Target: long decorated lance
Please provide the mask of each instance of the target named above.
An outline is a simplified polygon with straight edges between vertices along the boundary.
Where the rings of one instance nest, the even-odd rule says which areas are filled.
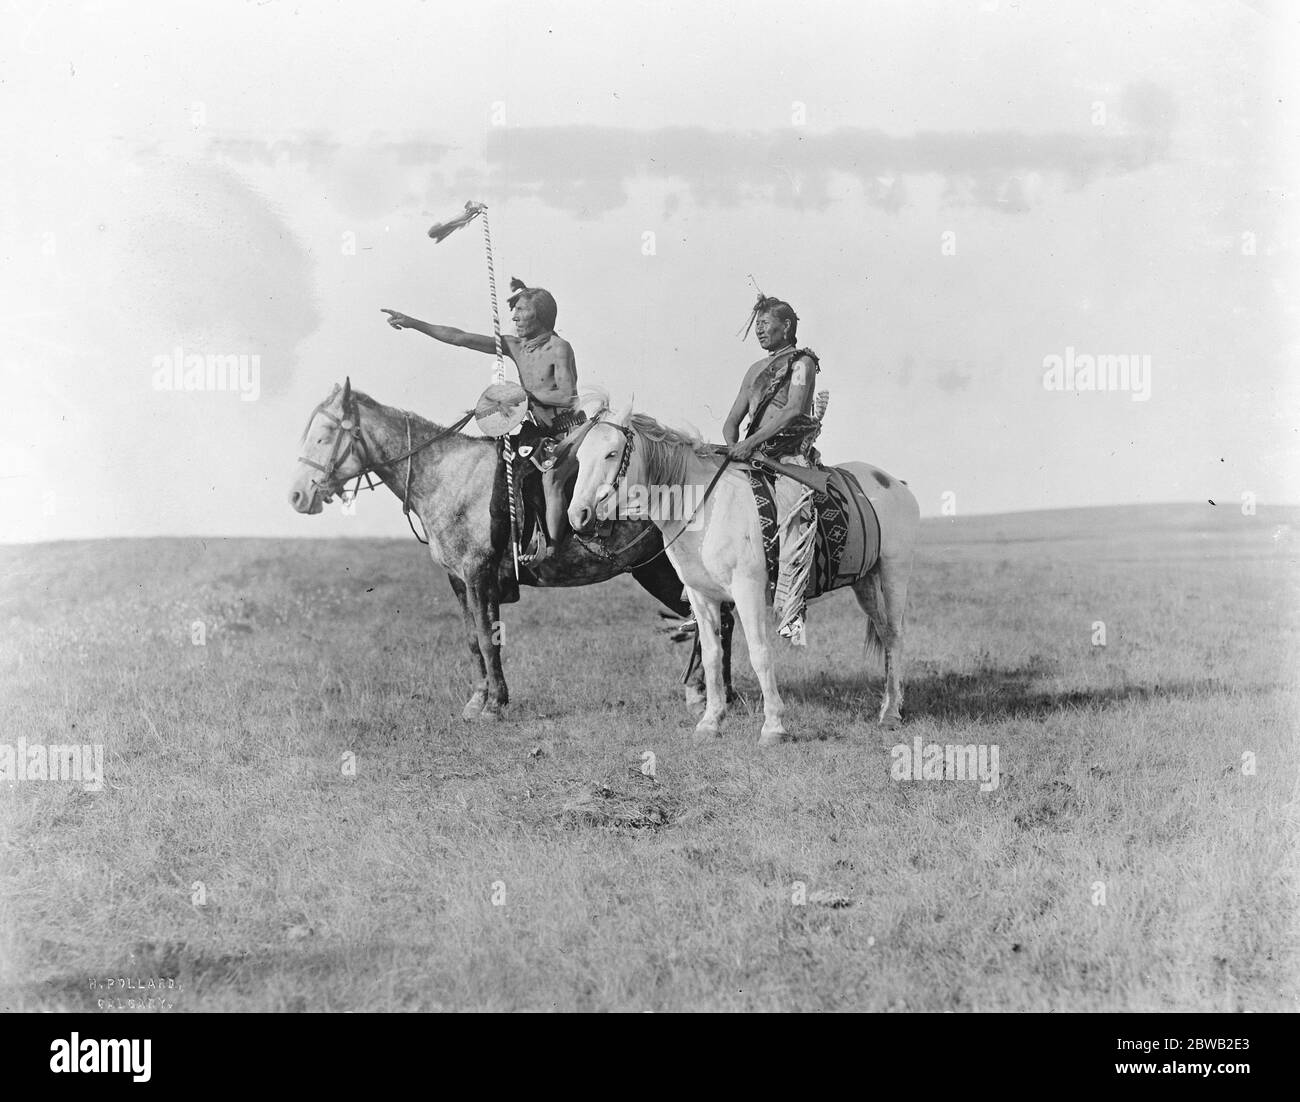
[[[495,353],[496,358],[493,379],[494,383],[505,382],[504,362],[493,252],[486,204],[474,201],[467,201],[463,212],[455,218],[443,223],[437,223],[428,230],[428,236],[437,243],[441,243],[450,234],[467,225],[477,217],[482,215],[492,317]]]
[[[504,361],[494,261],[486,203],[467,201],[461,214],[445,223],[438,223],[428,229],[428,236],[439,244],[453,232],[467,225],[477,217],[482,215],[492,317],[495,355],[493,383],[505,383]],[[504,453],[511,533],[512,564],[516,581],[519,576],[518,520],[514,484],[514,448],[511,436],[502,437]]]

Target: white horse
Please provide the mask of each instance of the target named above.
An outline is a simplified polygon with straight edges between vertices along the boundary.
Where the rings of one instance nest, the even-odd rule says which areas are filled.
[[[585,534],[616,498],[622,509],[645,502],[649,518],[661,529],[667,554],[683,582],[698,624],[705,669],[707,707],[695,730],[697,737],[717,736],[726,710],[719,639],[720,605],[733,601],[744,628],[751,663],[762,688],[765,716],[759,745],[772,746],[785,739],[784,710],[773,669],[767,571],[758,506],[744,466],[732,464],[718,479],[710,494],[700,503],[722,460],[714,447],[630,409],[615,414],[606,408],[593,410],[591,422],[573,442],[580,469],[567,518],[575,531]],[[878,722],[888,730],[900,726],[903,695],[901,672],[905,601],[919,529],[919,506],[906,484],[869,464],[855,462],[842,465],[857,479],[876,512],[881,532],[878,562],[851,586],[868,618],[868,648],[885,652],[885,685]]]

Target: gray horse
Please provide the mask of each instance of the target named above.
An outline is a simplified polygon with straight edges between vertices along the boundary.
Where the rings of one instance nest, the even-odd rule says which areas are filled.
[[[445,569],[464,614],[470,653],[478,671],[474,689],[462,712],[466,719],[500,719],[508,701],[499,643],[500,603],[517,599],[509,555],[509,523],[495,440],[461,434],[456,426],[445,429],[415,414],[389,407],[350,387],[350,379],[335,388],[313,411],[303,435],[304,448],[289,491],[289,502],[298,513],[317,514],[348,482],[373,473],[422,521],[433,561]],[[642,587],[679,617],[691,614],[681,582],[663,551],[662,536],[648,521],[616,521],[607,545],[571,538],[539,565],[519,568],[522,585],[562,587],[591,585],[630,572]],[[698,635],[687,675],[687,703],[700,704],[706,698]],[[728,611],[724,627],[726,692],[731,697],[730,668],[731,619]]]

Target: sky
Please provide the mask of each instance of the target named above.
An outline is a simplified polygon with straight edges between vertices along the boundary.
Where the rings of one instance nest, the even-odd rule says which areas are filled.
[[[400,504],[385,491],[313,518],[293,513],[286,496],[307,414],[344,377],[379,401],[450,423],[492,382],[493,359],[385,326],[381,307],[486,334],[492,325],[481,223],[434,244],[425,231],[473,199],[488,204],[498,279],[547,286],[560,304],[557,330],[575,346],[580,384],[716,440],[745,369],[762,351],[740,337],[757,286],[795,305],[801,342],[818,352],[831,402],[819,445],[826,460],[865,459],[909,481],[926,516],[1177,501],[1300,503],[1300,375],[1297,364],[1296,4],[1039,2],[635,3],[54,3],[14,0],[0,19],[0,541],[166,535],[405,536]],[[164,365],[192,355],[245,356],[243,384],[213,391],[167,388]],[[1130,373],[1088,390],[1088,357],[1130,356]]]

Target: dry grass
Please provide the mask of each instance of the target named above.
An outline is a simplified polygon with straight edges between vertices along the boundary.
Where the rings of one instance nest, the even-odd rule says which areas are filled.
[[[780,658],[794,744],[759,752],[754,682],[741,658],[737,675],[754,706],[735,710],[716,745],[694,748],[676,680],[685,653],[661,639],[650,600],[626,580],[583,591],[531,593],[506,612],[512,719],[491,727],[459,722],[468,671],[453,595],[414,543],[179,540],[0,548],[4,741],[103,743],[107,788],[89,794],[73,781],[0,785],[0,1009],[93,1009],[108,977],[173,978],[176,1010],[564,1009],[1271,1010],[1296,1008],[1297,610],[1293,511],[1246,518],[1207,505],[927,522],[909,618],[908,722],[896,740],[873,725],[879,670],[862,680],[864,621],[848,593],[813,605],[809,648]],[[888,747],[919,735],[926,742],[999,744],[1003,784],[985,795],[973,783],[893,781]],[[190,645],[190,621],[206,622],[207,646]],[[644,750],[657,755],[657,778],[640,773]],[[1106,622],[1107,647],[1092,646],[1094,620]],[[1243,752],[1256,754],[1257,773],[1242,775]],[[807,905],[792,904],[795,881],[806,884]],[[355,778],[340,769],[346,751],[356,754]]]

